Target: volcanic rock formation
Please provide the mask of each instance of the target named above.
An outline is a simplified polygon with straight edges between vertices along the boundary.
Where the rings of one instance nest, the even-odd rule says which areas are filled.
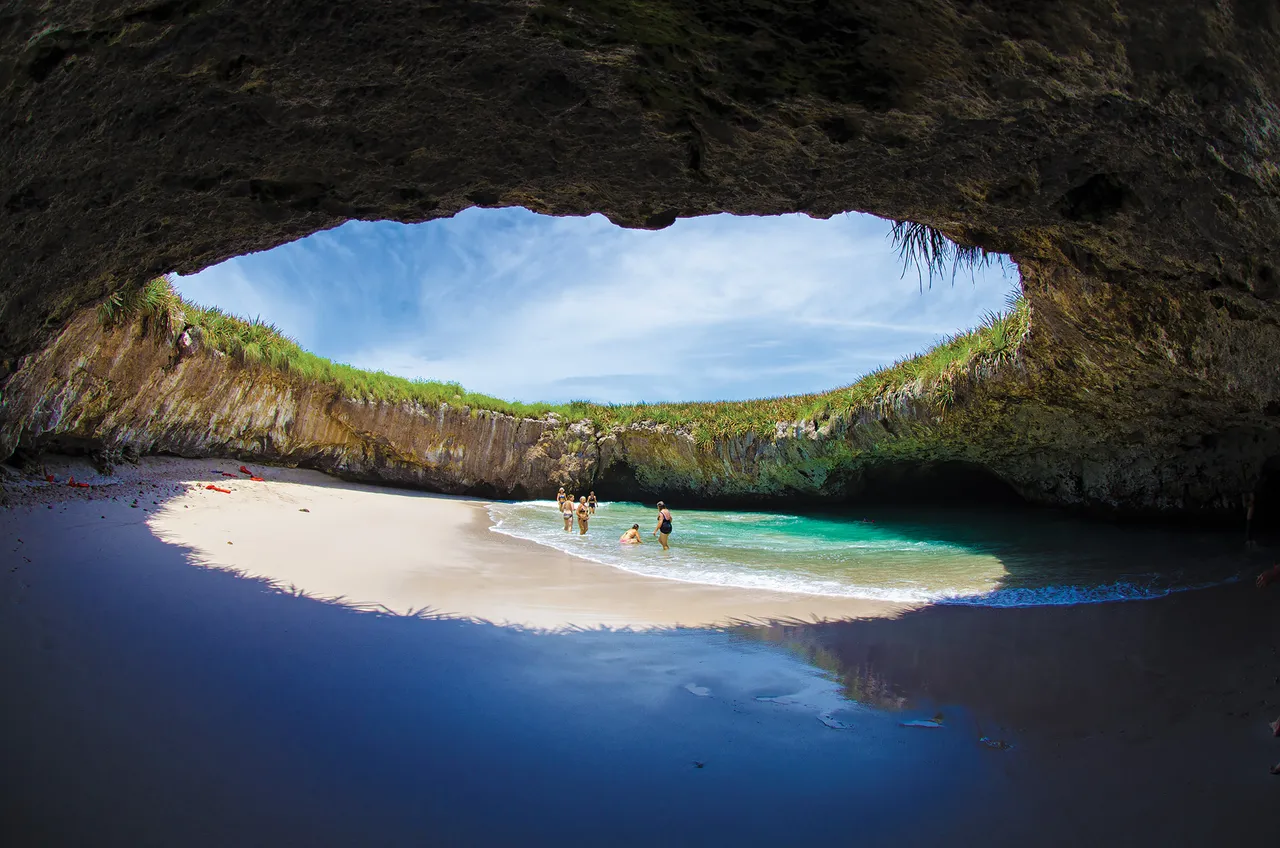
[[[1280,411],[1280,167],[1280,9],[1265,0],[1205,3],[1126,0],[1022,4],[937,0],[813,3],[778,0],[556,0],[251,4],[208,0],[17,2],[0,9],[0,239],[0,351],[6,375],[59,336],[77,310],[132,282],[169,270],[189,271],[357,217],[421,221],[473,206],[517,205],[562,215],[600,211],[626,226],[661,227],[686,214],[862,211],[929,224],[961,242],[1009,254],[1019,263],[1034,321],[1017,380],[970,399],[961,449],[1038,499],[1140,510],[1230,509],[1276,456]]]
[[[1099,444],[1101,419],[1044,404],[1044,373],[1025,354],[1037,341],[1029,331],[1012,354],[979,356],[941,382],[920,380],[881,393],[847,413],[828,413],[820,420],[779,421],[769,435],[746,430],[708,440],[688,430],[648,421],[624,425],[559,417],[523,418],[456,405],[385,401],[348,396],[339,385],[233,357],[206,345],[197,330],[173,336],[148,330],[145,319],[105,325],[93,310],[85,310],[42,352],[25,358],[0,401],[0,453],[33,456],[43,450],[93,454],[101,467],[145,453],[232,457],[316,468],[351,479],[494,497],[551,497],[558,484],[575,493],[597,488],[611,499],[675,499],[682,504],[828,503],[850,501],[973,502],[1016,498],[1123,514],[1175,510],[1234,515],[1239,503],[1221,493],[1253,488],[1257,457],[1280,451],[1275,437],[1245,430],[1156,455],[1153,438]]]

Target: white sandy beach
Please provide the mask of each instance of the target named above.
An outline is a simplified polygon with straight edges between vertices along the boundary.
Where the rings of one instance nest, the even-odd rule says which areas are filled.
[[[343,482],[315,471],[253,466],[264,482],[255,482],[238,473],[239,461],[152,457],[119,469],[116,478],[102,479],[83,462],[65,459],[47,467],[58,483],[35,485],[31,498],[104,496],[130,500],[139,495],[151,533],[165,542],[189,549],[194,562],[267,580],[288,591],[365,608],[382,608],[398,614],[425,613],[537,628],[698,626],[742,621],[843,619],[897,614],[906,607],[875,601],[720,587],[640,576],[491,531],[486,501]],[[90,490],[64,488],[68,476],[93,484]],[[209,484],[231,489],[230,495],[206,489]]]

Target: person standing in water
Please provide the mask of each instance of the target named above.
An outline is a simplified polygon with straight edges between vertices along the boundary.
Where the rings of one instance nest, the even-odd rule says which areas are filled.
[[[619,540],[621,544],[629,545],[638,544],[642,544],[642,538],[639,532],[639,524],[633,524],[633,526],[622,535]]]
[[[658,516],[658,524],[653,533],[657,535],[664,551],[669,550],[669,536],[672,531],[672,517],[670,512],[665,506],[664,502],[658,501],[657,506],[659,511]]]
[[[558,508],[562,506],[567,496],[564,487],[560,487],[557,496],[557,502]]]
[[[564,523],[564,528],[565,532],[570,532],[574,513],[574,505],[571,499],[567,497],[560,502],[560,509]]]
[[[582,496],[577,507],[577,515],[580,535],[586,535],[588,528],[588,523],[590,515],[586,496]]]
[[[590,513],[594,516],[598,502],[595,493],[591,491],[588,496],[587,501]]]

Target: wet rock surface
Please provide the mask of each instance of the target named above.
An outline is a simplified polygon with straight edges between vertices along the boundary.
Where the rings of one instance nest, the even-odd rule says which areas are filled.
[[[686,214],[866,211],[932,225],[960,241],[1011,254],[1020,265],[1035,323],[1017,373],[975,388],[944,415],[905,418],[876,460],[977,461],[1032,499],[1131,511],[1229,510],[1280,452],[1280,169],[1280,33],[1275,4],[1249,0],[1216,6],[1133,1],[982,6],[944,0],[815,5],[759,2],[411,2],[67,2],[13,2],[0,11],[0,259],[0,375],[52,342],[80,308],[129,283],[170,269],[187,272],[355,218],[427,221],[473,205],[516,205],[558,214],[604,213],[625,226],[661,227]],[[376,410],[242,375],[204,388],[241,391],[239,406],[210,418],[208,397],[181,427],[117,389],[65,389],[66,410],[100,399],[103,431],[75,431],[98,440],[128,433],[162,451],[225,450],[353,467],[380,467],[379,478],[453,490],[485,485],[511,492],[585,467],[536,423],[489,421],[465,413]],[[786,492],[846,493],[858,486],[841,437],[767,439],[693,454],[678,434],[618,438],[614,464],[642,488],[686,485],[709,496]],[[5,432],[72,432],[45,426],[51,388],[5,386]],[[488,426],[495,448],[456,458],[442,433],[472,444]],[[132,390],[151,399],[165,377]],[[865,435],[893,417],[859,425]]]

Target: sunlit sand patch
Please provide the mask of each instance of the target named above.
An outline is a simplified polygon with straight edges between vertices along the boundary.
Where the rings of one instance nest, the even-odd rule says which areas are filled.
[[[187,493],[166,502],[148,520],[155,536],[188,550],[194,563],[226,570],[309,597],[387,614],[461,618],[535,630],[724,627],[747,622],[808,621],[895,615],[907,607],[858,599],[806,596],[781,592],[677,583],[623,572],[524,541],[489,532],[488,502],[346,483],[315,472],[265,467],[256,470],[264,482],[228,481],[220,470],[236,471],[239,462],[164,460],[149,464],[153,473],[188,482]],[[224,481],[233,490],[229,495],[204,489],[205,481]]]

